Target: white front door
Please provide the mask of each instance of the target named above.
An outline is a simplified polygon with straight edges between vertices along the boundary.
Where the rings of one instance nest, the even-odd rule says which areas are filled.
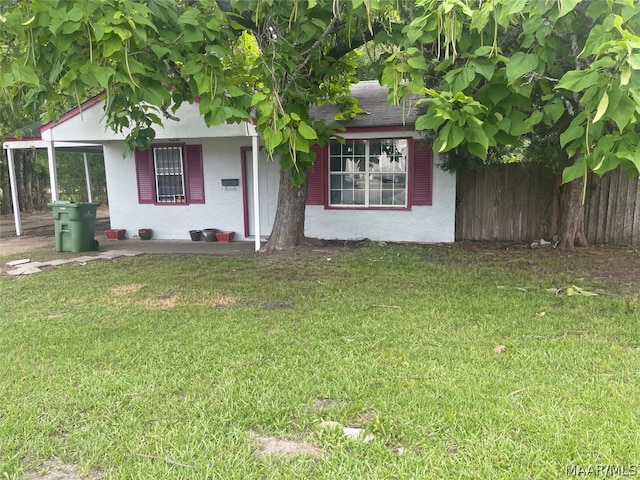
[[[265,153],[260,150],[259,157],[259,165],[258,169],[259,185],[260,223],[261,237],[268,237],[272,230],[276,212],[279,186],[280,169],[279,162],[275,161],[268,161]],[[249,230],[249,235],[254,236],[254,204],[253,181],[252,154],[251,149],[245,152],[245,167],[247,187],[247,206]]]

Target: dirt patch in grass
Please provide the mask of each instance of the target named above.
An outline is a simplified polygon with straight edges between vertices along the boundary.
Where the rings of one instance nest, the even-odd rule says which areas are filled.
[[[453,248],[474,254],[470,260],[476,262],[500,265],[506,268],[517,269],[531,269],[539,272],[544,275],[553,274],[564,274],[575,277],[589,276],[595,279],[620,288],[622,293],[627,293],[631,290],[636,290],[640,283],[640,249],[627,246],[617,246],[597,245],[586,248],[579,248],[572,250],[561,250],[548,247],[544,248],[532,249],[527,245],[504,242],[476,242],[465,241],[454,244]]]
[[[312,444],[308,442],[282,439],[270,436],[255,436],[260,446],[256,454],[260,456],[284,456],[305,455],[314,457],[318,457],[321,455],[321,451]]]
[[[82,474],[81,470],[77,465],[65,463],[57,458],[52,458],[41,465],[38,471],[30,471],[26,472],[25,480],[98,480],[103,478],[103,473],[99,471],[93,471],[86,474]]]
[[[111,294],[115,296],[124,296],[132,294],[137,292],[143,288],[145,284],[137,283],[132,284],[124,285],[116,287],[111,290]]]

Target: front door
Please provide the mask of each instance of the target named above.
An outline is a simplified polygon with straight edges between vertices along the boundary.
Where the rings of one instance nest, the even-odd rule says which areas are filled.
[[[259,186],[260,222],[261,237],[268,237],[272,231],[277,205],[280,173],[279,162],[267,160],[266,154],[261,150],[259,154],[259,164],[258,168]],[[252,150],[247,150],[244,157],[246,177],[247,195],[247,205],[249,236],[254,236],[254,204],[253,181]]]

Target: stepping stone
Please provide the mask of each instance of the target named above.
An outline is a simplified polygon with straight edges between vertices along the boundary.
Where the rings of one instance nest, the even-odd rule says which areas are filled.
[[[38,268],[31,265],[26,264],[16,269],[8,271],[7,274],[13,276],[24,275],[28,275],[41,272],[42,270]]]
[[[12,261],[6,263],[7,266],[16,266],[24,264],[31,262],[31,260],[29,259],[21,259]]]
[[[79,263],[92,261],[97,259],[97,257],[93,256],[82,256],[74,259],[72,260]]]
[[[54,260],[47,262],[50,266],[58,266],[67,264],[75,262],[75,260],[73,259],[56,259],[58,260]]]

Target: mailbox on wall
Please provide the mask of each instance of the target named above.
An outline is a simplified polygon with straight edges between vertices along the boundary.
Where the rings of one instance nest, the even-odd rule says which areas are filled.
[[[223,187],[238,187],[239,185],[239,179],[235,178],[236,179],[221,179],[221,183]]]

